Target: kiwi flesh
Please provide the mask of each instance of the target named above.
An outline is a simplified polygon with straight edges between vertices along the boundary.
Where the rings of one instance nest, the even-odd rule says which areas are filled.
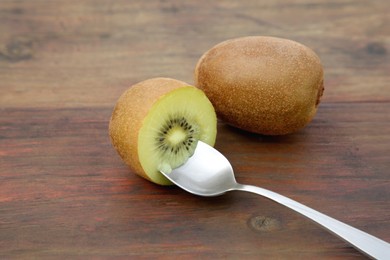
[[[133,172],[157,184],[166,185],[172,184],[158,171],[168,172],[181,165],[194,153],[198,140],[214,145],[217,131],[216,127],[217,123],[216,114],[211,103],[202,91],[184,82],[167,78],[154,78],[139,83],[132,86],[122,94],[115,107],[110,120],[109,130],[112,143],[121,157]]]

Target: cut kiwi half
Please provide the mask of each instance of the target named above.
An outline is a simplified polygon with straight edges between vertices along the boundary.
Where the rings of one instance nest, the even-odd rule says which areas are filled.
[[[157,184],[168,185],[173,184],[158,171],[169,172],[173,169],[183,164],[194,152],[198,139],[213,146],[215,142],[217,130],[217,118],[213,107],[203,91],[184,82],[167,78],[154,78],[139,83],[132,86],[121,95],[114,109],[110,120],[109,131],[113,145],[126,164],[137,174]]]

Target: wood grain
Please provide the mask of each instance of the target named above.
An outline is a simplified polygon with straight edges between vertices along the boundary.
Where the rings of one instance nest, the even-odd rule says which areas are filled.
[[[57,1],[1,0],[0,5],[0,259],[113,258],[170,259],[175,257],[205,259],[365,259],[363,255],[342,241],[292,211],[256,195],[236,192],[213,198],[195,197],[175,187],[161,187],[148,182],[131,173],[112,148],[108,136],[108,121],[116,99],[130,84],[156,76],[172,77],[192,83],[194,66],[201,54],[216,43],[229,38],[250,35],[272,35],[296,40],[313,48],[320,56],[325,68],[325,93],[318,114],[310,125],[296,134],[279,137],[269,137],[246,133],[219,122],[216,147],[231,161],[240,182],[261,186],[276,191],[390,242],[390,159],[390,94],[389,90],[390,48],[389,5],[386,0],[370,1],[329,1],[321,0],[280,1],[184,1],[172,0],[150,1],[105,1],[101,0]]]
[[[198,198],[173,187],[161,187],[150,183],[129,172],[110,145],[107,133],[107,124],[111,110],[106,108],[48,109],[10,109],[2,109],[0,119],[1,131],[0,234],[1,247],[0,256],[72,257],[121,256],[167,257],[175,255],[179,257],[222,258],[294,257],[299,258],[358,257],[360,253],[302,217],[272,202],[250,194],[234,193],[216,198]],[[288,196],[389,241],[390,176],[387,170],[390,166],[388,159],[390,138],[389,108],[387,104],[364,103],[346,104],[323,104],[317,118],[304,130],[293,135],[282,137],[267,137],[248,134],[220,123],[217,148],[225,154],[233,164],[239,181],[265,187]],[[365,115],[366,121],[350,114]],[[385,111],[379,117],[377,111]]]
[[[62,1],[17,1],[3,0],[0,5],[0,76],[2,83],[0,90],[0,103],[5,106],[52,106],[56,107],[111,106],[126,87],[133,83],[156,76],[166,76],[192,83],[194,67],[201,54],[217,43],[230,38],[251,35],[271,35],[297,40],[314,49],[322,59],[325,69],[326,92],[324,101],[388,101],[390,97],[388,86],[390,79],[389,36],[390,8],[386,0],[378,1],[330,1],[326,0],[285,2],[280,0],[274,1],[197,1],[184,3],[180,1],[106,1],[102,0]]]

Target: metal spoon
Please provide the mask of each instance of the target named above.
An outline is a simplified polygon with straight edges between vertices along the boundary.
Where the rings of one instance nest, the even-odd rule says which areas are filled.
[[[303,215],[312,220],[349,243],[357,249],[366,254],[376,259],[390,259],[390,244],[380,239],[335,219],[330,217],[293,200],[274,192],[258,187],[250,185],[243,185],[236,182],[231,164],[222,154],[212,147],[200,141],[199,140],[194,155],[190,157],[186,163],[168,173],[160,172],[176,185],[193,194],[203,196],[214,196],[221,195],[229,191],[237,190],[251,192],[265,197],[283,205]]]

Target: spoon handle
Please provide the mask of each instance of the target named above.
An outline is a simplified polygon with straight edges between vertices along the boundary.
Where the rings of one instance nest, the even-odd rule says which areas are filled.
[[[266,189],[250,185],[237,184],[237,186],[233,189],[255,193],[263,196],[287,207],[301,214],[314,221],[349,243],[362,252],[376,259],[390,259],[390,244],[365,232],[351,226],[326,215],[304,205],[284,196]]]

